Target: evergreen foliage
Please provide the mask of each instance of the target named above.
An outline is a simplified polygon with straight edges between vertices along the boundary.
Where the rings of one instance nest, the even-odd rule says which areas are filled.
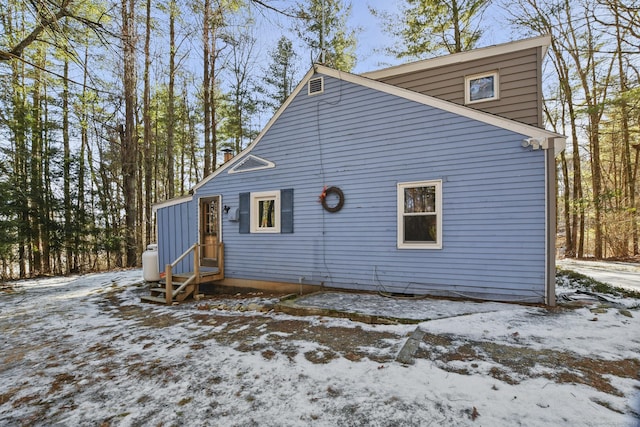
[[[484,12],[490,4],[490,0],[406,0],[399,16],[373,10],[374,14],[382,18],[385,30],[399,40],[395,46],[389,48],[389,52],[400,58],[406,57],[419,59],[449,53],[456,53],[474,49],[484,33],[480,25]]]
[[[349,72],[353,69],[356,63],[356,30],[348,28],[347,21],[351,13],[351,4],[340,0],[307,0],[307,2],[297,4],[300,18],[295,28],[298,36],[308,48],[314,62],[319,62],[336,69]]]
[[[270,62],[268,67],[263,73],[262,81],[265,85],[258,85],[255,90],[261,94],[266,98],[261,102],[263,106],[274,112],[286,101],[293,89],[296,82],[296,59],[297,55],[294,51],[292,41],[283,35],[278,41],[277,47],[270,52]]]
[[[31,1],[7,0],[0,2],[0,279],[91,271],[137,264],[146,245],[154,240],[153,203],[184,194],[222,162],[221,149],[230,148],[237,154],[249,144],[269,116],[287,99],[300,77],[298,71],[323,58],[326,65],[345,71],[354,70],[357,28],[350,28],[351,4],[344,0],[305,0],[287,9],[277,9],[276,3],[252,0],[190,0],[186,2],[141,0]],[[497,23],[482,18],[492,5],[486,0],[406,0],[398,16],[375,12],[399,44],[387,47],[398,57],[416,58],[468,50],[483,42],[485,32],[514,29],[513,39],[545,34],[552,36],[544,77],[546,126],[569,137],[570,146],[558,159],[559,239],[567,256],[638,257],[640,138],[640,105],[638,0],[585,0],[578,3],[549,0],[503,0],[501,9],[510,21]],[[284,34],[270,46],[268,58],[262,62],[256,42],[266,25],[272,30],[294,28],[288,39]]]

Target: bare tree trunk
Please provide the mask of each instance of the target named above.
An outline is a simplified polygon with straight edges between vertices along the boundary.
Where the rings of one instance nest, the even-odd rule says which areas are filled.
[[[175,112],[175,57],[176,53],[175,36],[175,20],[177,7],[175,0],[171,0],[169,5],[170,13],[169,28],[170,40],[169,71],[168,104],[167,111],[167,150],[166,155],[167,163],[168,185],[168,198],[173,198],[175,194],[174,148],[175,142],[174,140]]]
[[[212,155],[211,142],[211,123],[210,118],[211,110],[211,106],[210,63],[210,22],[211,18],[210,13],[210,0],[204,0],[203,38],[203,96],[204,118],[204,177],[208,176],[212,171],[211,160]]]
[[[80,266],[84,264],[85,259],[90,260],[90,250],[82,244],[85,234],[86,225],[85,188],[85,151],[88,152],[88,122],[89,118],[87,100],[88,60],[89,47],[85,45],[83,81],[81,111],[81,126],[80,130],[81,140],[80,152],[78,160],[78,181],[76,215],[76,226],[74,232],[74,257],[72,269],[73,272],[80,271]],[[90,222],[95,225],[95,219]]]
[[[215,170],[217,166],[217,154],[218,150],[217,141],[217,112],[216,89],[215,91],[216,83],[216,76],[215,72],[216,68],[216,61],[218,53],[215,49],[215,36],[212,41],[212,46],[210,63],[211,67],[210,79],[211,81],[210,88],[211,88],[209,96],[210,114],[210,125],[211,137],[210,146],[211,166],[212,170]]]
[[[185,110],[187,113],[185,120],[187,127],[185,150],[188,148],[188,159],[189,163],[188,174],[188,178],[190,182],[200,182],[198,163],[196,156],[197,147],[196,126],[194,116],[191,112],[190,104],[187,89],[187,83],[185,80],[183,91],[183,102]]]
[[[125,109],[125,123],[121,131],[121,156],[123,180],[122,184],[125,215],[125,236],[126,266],[131,267],[137,265],[136,246],[136,190],[135,192],[137,161],[137,145],[135,123],[135,92],[136,88],[135,63],[135,0],[122,0],[122,38],[124,51],[123,56],[123,74]]]
[[[49,114],[48,107],[49,103],[48,88],[48,81],[45,77],[43,80],[43,94],[41,112],[42,116],[41,129],[42,140],[41,151],[41,189],[42,191],[40,196],[42,203],[39,220],[42,249],[42,274],[51,274],[51,238],[53,221],[52,204],[51,174],[50,167],[50,139],[48,131],[49,127]]]
[[[462,45],[460,23],[461,24],[460,12],[457,0],[451,0],[450,4],[452,12],[452,18],[454,29],[454,33],[455,53],[463,52],[463,47]]]
[[[564,212],[565,234],[565,256],[575,256],[575,249],[572,230],[573,230],[571,222],[571,211],[570,200],[571,196],[570,191],[570,183],[568,173],[568,167],[565,153],[564,150],[561,154],[561,163],[563,178],[563,182],[564,192],[563,196]]]
[[[145,59],[144,66],[144,84],[143,107],[143,121],[144,133],[143,137],[144,153],[144,181],[145,197],[144,209],[145,213],[144,218],[145,229],[144,242],[145,246],[151,242],[152,224],[151,212],[152,198],[152,152],[151,148],[152,144],[152,127],[150,111],[151,104],[150,93],[150,68],[151,64],[150,49],[151,27],[151,0],[147,0],[146,5],[146,17],[144,55]]]
[[[41,274],[42,270],[42,256],[41,233],[41,210],[43,206],[42,195],[43,193],[41,165],[42,167],[42,147],[43,143],[42,139],[41,110],[41,71],[35,71],[36,77],[34,80],[32,104],[32,119],[31,134],[32,138],[30,173],[30,184],[29,182],[30,198],[29,210],[30,216],[30,245],[32,257],[31,264],[31,273],[37,275]]]
[[[69,64],[67,59],[65,59],[64,66],[64,77],[62,99],[63,109],[62,107],[63,159],[63,167],[64,219],[64,237],[65,259],[65,271],[68,273],[73,270],[73,238],[72,215],[72,203],[70,186],[71,176],[70,130],[69,127],[69,93],[68,82]]]
[[[600,144],[599,137],[595,131],[592,131],[590,136],[591,162],[592,185],[594,209],[594,256],[599,259],[603,258],[603,240],[602,217],[602,177],[600,157]]]

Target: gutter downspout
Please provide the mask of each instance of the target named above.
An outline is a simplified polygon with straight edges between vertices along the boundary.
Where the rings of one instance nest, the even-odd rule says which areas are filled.
[[[556,305],[555,283],[556,271],[555,259],[556,225],[556,176],[555,153],[555,138],[547,138],[548,147],[544,150],[545,160],[545,213],[546,219],[545,254],[546,258],[545,267],[545,281],[546,285],[545,294],[545,304],[552,307]]]

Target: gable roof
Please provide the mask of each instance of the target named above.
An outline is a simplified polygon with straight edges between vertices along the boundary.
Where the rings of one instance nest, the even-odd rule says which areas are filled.
[[[463,52],[446,55],[390,67],[360,74],[361,76],[376,80],[383,79],[399,75],[416,72],[448,65],[466,62],[510,53],[532,48],[542,48],[542,57],[544,57],[551,43],[551,36],[547,35],[517,41],[485,47]]]
[[[545,140],[556,140],[553,145],[555,156],[565,149],[566,141],[566,136],[540,128],[478,110],[451,102],[381,82],[369,77],[372,73],[357,75],[337,70],[319,64],[315,64],[306,74],[287,99],[265,126],[255,139],[240,153],[231,160],[221,166],[193,187],[192,191],[196,191],[216,176],[232,168],[244,159],[260,141],[300,92],[306,88],[307,82],[317,74],[321,74],[385,93],[393,95],[452,113],[524,135],[531,138]],[[545,36],[481,49],[448,56],[455,57],[454,61],[470,60],[480,55],[495,55],[550,43],[550,37]],[[433,60],[418,61],[424,66],[426,61],[435,61],[438,57]],[[391,68],[397,71],[403,65]],[[407,63],[407,67],[413,65]]]

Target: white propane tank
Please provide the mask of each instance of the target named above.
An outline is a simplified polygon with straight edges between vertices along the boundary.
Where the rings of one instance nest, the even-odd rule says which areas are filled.
[[[147,250],[143,252],[142,256],[143,278],[144,282],[156,282],[160,281],[160,277],[158,263],[158,257],[157,244],[151,244],[147,246]]]

